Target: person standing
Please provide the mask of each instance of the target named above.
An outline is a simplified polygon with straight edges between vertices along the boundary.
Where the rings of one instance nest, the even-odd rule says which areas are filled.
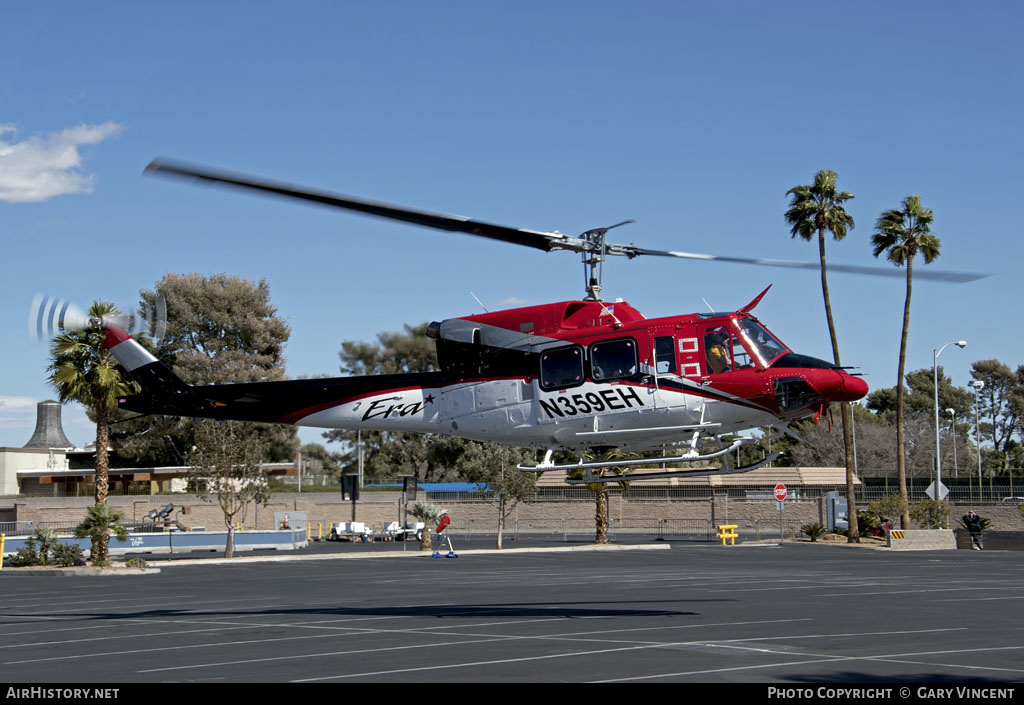
[[[982,529],[981,518],[972,510],[961,519],[965,526],[970,533],[972,544],[972,550],[983,550],[981,538]]]

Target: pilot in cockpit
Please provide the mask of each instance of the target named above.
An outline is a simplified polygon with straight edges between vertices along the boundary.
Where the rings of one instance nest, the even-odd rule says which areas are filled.
[[[717,331],[705,335],[705,343],[708,366],[711,373],[718,373],[730,370],[732,365],[728,350],[728,345],[729,336],[727,332],[721,331]]]

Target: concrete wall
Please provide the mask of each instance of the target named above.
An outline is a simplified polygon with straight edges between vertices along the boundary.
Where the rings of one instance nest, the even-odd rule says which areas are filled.
[[[739,523],[741,534],[755,525],[778,531],[779,513],[776,501],[730,498],[726,492],[716,492],[710,497],[690,499],[647,499],[614,493],[609,496],[609,518],[625,520],[704,520],[713,525]],[[352,520],[352,504],[331,493],[281,493],[273,496],[269,504],[256,510],[250,507],[242,523],[244,529],[277,529],[273,524],[274,513],[304,511],[315,528],[317,521],[327,524]],[[174,494],[158,496],[111,496],[107,502],[123,511],[127,519],[142,521],[149,511],[174,503],[175,509],[171,516],[185,527],[203,526],[212,531],[224,528],[222,514],[215,501],[206,502],[193,495]],[[11,521],[79,521],[93,502],[92,497],[53,497],[8,500],[0,503],[0,515]],[[522,522],[566,520],[594,521],[594,503],[591,498],[566,500],[542,500],[519,505],[510,519]],[[453,529],[496,532],[497,512],[494,506],[479,500],[439,501],[427,499],[450,511]],[[377,529],[388,522],[400,520],[401,492],[364,492],[357,504],[355,520]],[[1024,531],[1024,520],[1015,504],[954,506],[952,527],[958,526],[960,517],[970,508],[992,521],[993,530]],[[826,523],[824,498],[785,501],[783,520],[787,535],[794,533],[805,523]],[[424,501],[422,493],[416,501]]]
[[[22,490],[19,490],[17,474],[19,470],[23,471],[28,470],[45,471],[49,469],[50,454],[47,449],[33,449],[2,447],[0,451],[0,495],[17,495]],[[62,451],[53,451],[57,470],[63,470],[66,466],[66,454]]]
[[[986,550],[1007,550],[1024,551],[1024,531],[1009,531],[989,530],[982,533],[982,544]],[[961,529],[955,531],[957,548],[971,550],[971,538],[968,531]]]
[[[713,524],[763,522],[771,526],[778,526],[779,516],[776,501],[750,501],[730,499],[725,492],[708,498],[667,500],[634,499],[614,494],[609,497],[608,518],[626,520],[705,520]],[[274,495],[268,505],[255,509],[251,506],[241,522],[246,529],[272,529],[274,512],[305,512],[316,532],[316,522],[327,524],[352,520],[352,504],[332,495],[283,493]],[[149,511],[171,504],[176,505],[171,517],[185,527],[202,526],[214,531],[223,527],[222,510],[213,502],[206,502],[193,495],[113,496],[107,502],[123,511],[127,519],[142,521]],[[91,497],[55,497],[13,500],[14,511],[6,511],[7,519],[21,521],[79,521],[93,502]],[[592,499],[545,500],[519,504],[509,521],[531,522],[563,520],[593,521],[595,506]],[[428,500],[450,511],[453,529],[496,532],[497,509],[491,504],[478,500],[446,501]],[[401,492],[368,492],[357,503],[355,520],[378,529],[388,522],[400,520]],[[798,527],[805,523],[824,523],[824,500],[786,501],[784,516],[786,527]]]

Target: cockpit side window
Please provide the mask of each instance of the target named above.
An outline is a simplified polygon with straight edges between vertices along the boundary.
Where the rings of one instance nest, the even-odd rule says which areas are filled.
[[[732,345],[731,358],[733,363],[734,369],[752,368],[754,366],[751,356],[743,346],[739,338],[732,336]]]
[[[708,372],[713,374],[731,371],[732,367],[732,346],[731,337],[727,329],[723,327],[716,327],[707,330],[704,335],[705,351]]]
[[[656,371],[659,374],[672,374],[676,372],[676,357],[674,339],[672,336],[655,337],[655,349]]]

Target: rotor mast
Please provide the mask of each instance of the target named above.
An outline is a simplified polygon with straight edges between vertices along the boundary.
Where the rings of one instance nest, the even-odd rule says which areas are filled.
[[[603,262],[607,254],[606,233],[610,230],[617,227],[636,222],[629,219],[608,227],[598,228],[584,232],[580,237],[585,243],[581,249],[582,261],[584,266],[586,301],[602,301],[600,294],[602,289],[603,271]]]

